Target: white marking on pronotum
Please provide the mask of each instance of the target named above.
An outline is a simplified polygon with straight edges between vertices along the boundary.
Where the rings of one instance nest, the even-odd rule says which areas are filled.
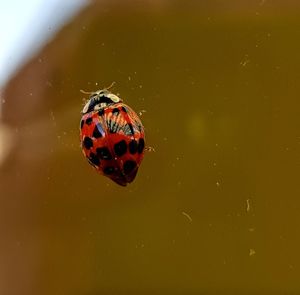
[[[87,112],[90,104],[90,101],[88,101],[85,105],[82,112],[85,113]]]
[[[112,101],[116,103],[119,102],[120,102],[120,98],[118,96],[111,93],[109,93],[105,95],[107,97],[112,100]]]

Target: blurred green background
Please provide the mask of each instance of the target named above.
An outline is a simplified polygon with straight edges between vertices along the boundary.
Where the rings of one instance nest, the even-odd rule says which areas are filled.
[[[300,68],[300,4],[296,1],[259,1],[94,1],[68,24],[12,78],[5,88],[2,121],[6,134],[2,144],[9,147],[9,153],[0,168],[1,203],[0,216],[1,245],[0,278],[1,294],[61,294],[84,295],[109,294],[300,294],[300,218],[300,191],[299,187],[300,157],[300,120],[299,116]],[[146,110],[142,117],[146,132],[146,143],[156,151],[146,154],[135,181],[126,188],[118,186],[92,169],[82,155],[79,142],[79,122],[84,96],[78,90],[96,90],[109,85],[113,81],[117,81],[113,91],[136,111]]]

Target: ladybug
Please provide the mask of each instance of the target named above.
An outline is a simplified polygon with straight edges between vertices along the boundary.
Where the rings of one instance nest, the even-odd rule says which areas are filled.
[[[89,98],[82,111],[82,117],[80,123],[80,135],[81,147],[84,155],[88,161],[99,173],[108,177],[121,186],[125,186],[130,183],[135,179],[138,169],[144,157],[145,145],[145,139],[144,128],[138,115],[116,95],[109,91],[113,84],[109,87],[95,92],[90,92],[80,91],[86,94],[90,94]]]

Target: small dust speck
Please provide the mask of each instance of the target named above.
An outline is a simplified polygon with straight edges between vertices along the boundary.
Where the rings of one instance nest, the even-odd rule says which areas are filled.
[[[192,219],[190,215],[183,211],[182,210],[182,215],[184,215],[192,224]]]
[[[250,60],[249,59],[245,59],[245,60],[240,62],[240,65],[244,67],[248,64],[249,64]]]
[[[246,210],[248,213],[251,209],[250,203],[250,199],[247,199],[246,202]]]
[[[260,3],[261,6],[265,4],[266,0],[262,0]]]
[[[256,254],[256,251],[253,249],[249,249],[249,256],[252,256]]]
[[[139,116],[142,116],[145,112],[146,114],[146,110],[142,110],[139,112]]]

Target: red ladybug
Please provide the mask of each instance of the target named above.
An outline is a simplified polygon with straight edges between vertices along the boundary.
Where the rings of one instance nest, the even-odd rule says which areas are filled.
[[[93,167],[102,174],[110,178],[119,185],[125,186],[133,181],[144,156],[145,143],[144,136],[144,128],[137,114],[117,96],[107,90],[111,87],[91,93],[81,91],[86,94],[90,94],[89,100],[85,105],[82,111],[82,118],[80,124],[80,140],[83,153]]]

